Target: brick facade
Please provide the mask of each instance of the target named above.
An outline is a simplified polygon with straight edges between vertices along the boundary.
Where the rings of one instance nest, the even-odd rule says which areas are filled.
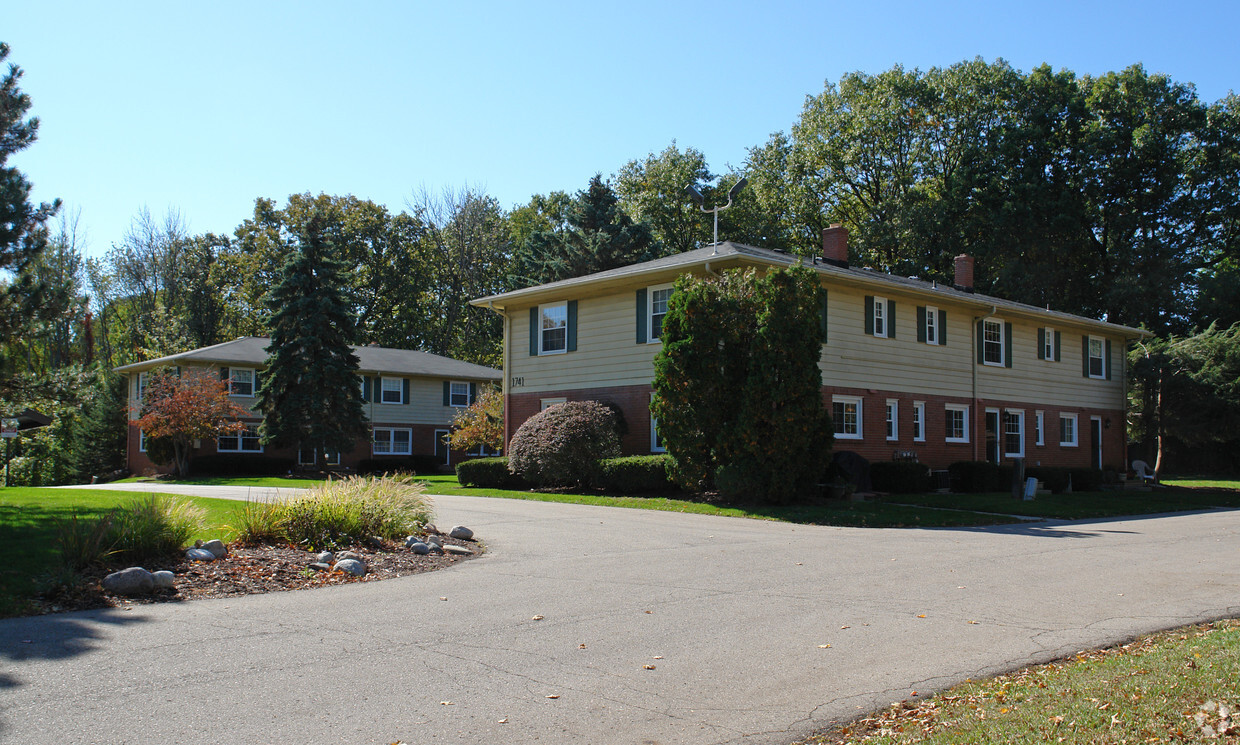
[[[1122,470],[1126,461],[1125,416],[1123,411],[1045,406],[1013,401],[980,400],[867,389],[856,389],[824,386],[821,393],[829,413],[834,395],[856,396],[862,400],[862,440],[837,438],[833,449],[854,451],[873,462],[893,460],[897,453],[914,453],[918,461],[940,470],[957,461],[986,459],[985,409],[1022,410],[1024,418],[1024,454],[1027,465],[1086,467],[1091,466],[1091,417],[1102,419],[1102,465]],[[652,390],[650,384],[506,395],[506,442],[525,420],[539,412],[544,399],[591,400],[616,404],[624,414],[627,433],[622,437],[621,450],[626,455],[651,453],[649,402]],[[969,442],[946,442],[946,404],[969,406]],[[1077,415],[1077,446],[1060,446],[1060,413]],[[915,401],[925,403],[925,441],[914,441],[913,414]],[[886,402],[897,401],[897,440],[886,439]],[[1043,445],[1035,444],[1035,414],[1041,410],[1044,421]]]

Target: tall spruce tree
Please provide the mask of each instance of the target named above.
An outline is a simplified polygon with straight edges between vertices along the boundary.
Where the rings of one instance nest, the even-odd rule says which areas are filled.
[[[255,405],[265,416],[259,432],[263,443],[275,446],[296,446],[317,451],[317,466],[322,466],[325,451],[349,452],[367,431],[358,376],[359,360],[348,343],[355,333],[355,320],[346,298],[345,265],[337,259],[330,221],[316,210],[306,221],[295,240],[297,247],[278,273],[275,285],[266,296],[272,313],[268,368],[262,375]]]

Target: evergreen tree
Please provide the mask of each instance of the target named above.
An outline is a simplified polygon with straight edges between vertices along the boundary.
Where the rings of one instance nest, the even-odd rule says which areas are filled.
[[[317,211],[311,214],[296,238],[297,248],[283,265],[266,299],[272,313],[270,357],[257,394],[256,407],[265,417],[259,431],[263,444],[317,449],[320,466],[325,451],[351,452],[358,438],[366,437],[367,429],[358,375],[359,360],[348,344],[355,331],[355,320],[346,298],[345,267],[335,256],[336,248],[330,221]]]
[[[79,479],[89,481],[92,477],[102,475],[125,467],[125,438],[127,414],[127,380],[101,366],[95,372],[96,381],[87,392],[82,403],[77,431],[70,447],[70,462]]]
[[[653,236],[648,223],[635,221],[622,209],[615,191],[596,174],[585,191],[579,192],[567,211],[566,224],[534,233],[518,253],[515,273],[520,284],[538,284],[576,277],[620,267],[655,258]]]

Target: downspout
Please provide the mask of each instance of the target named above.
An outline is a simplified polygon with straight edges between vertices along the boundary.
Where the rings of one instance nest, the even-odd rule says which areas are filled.
[[[704,268],[707,273],[713,276],[717,277],[721,276],[718,271],[713,270],[709,261],[704,264]]]
[[[970,336],[971,350],[970,363],[972,374],[971,378],[972,398],[972,405],[974,420],[976,426],[976,414],[980,413],[977,385],[977,374],[978,364],[976,360],[976,335],[977,325],[992,317],[997,315],[997,306],[992,306],[991,311],[983,316],[974,318],[974,327],[971,331]],[[978,448],[979,434],[975,425],[972,438],[972,460],[978,460]],[[984,431],[985,417],[983,413],[982,421]]]
[[[510,431],[509,380],[507,373],[509,369],[509,342],[510,338],[509,317],[505,310],[496,308],[493,301],[488,301],[488,308],[500,315],[503,320],[501,360],[501,393],[504,404],[503,414],[504,422],[504,437],[501,450],[506,454]]]

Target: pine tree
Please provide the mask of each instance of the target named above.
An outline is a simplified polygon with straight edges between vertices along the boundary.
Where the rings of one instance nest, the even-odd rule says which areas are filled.
[[[256,407],[265,416],[259,432],[264,445],[316,448],[321,466],[325,451],[350,452],[367,431],[358,375],[359,360],[348,344],[355,331],[355,320],[345,295],[345,265],[334,256],[335,246],[325,218],[316,211],[306,222],[295,242],[299,244],[281,269],[266,299],[271,310],[269,362],[257,393]]]

